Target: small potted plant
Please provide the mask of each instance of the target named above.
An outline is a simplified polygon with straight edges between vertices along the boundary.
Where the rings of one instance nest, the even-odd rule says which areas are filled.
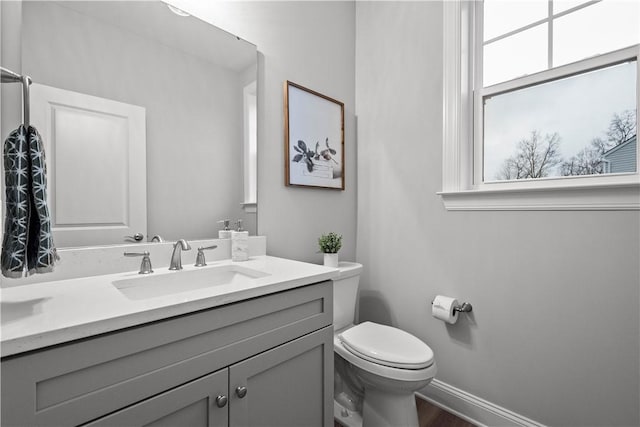
[[[331,233],[321,235],[318,240],[318,244],[321,252],[324,253],[324,265],[329,267],[338,268],[338,252],[341,248],[342,244],[342,235],[339,235],[333,232],[329,232]]]

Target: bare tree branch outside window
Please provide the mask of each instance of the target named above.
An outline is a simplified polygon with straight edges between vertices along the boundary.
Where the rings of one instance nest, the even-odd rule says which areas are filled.
[[[637,133],[636,112],[635,110],[626,110],[620,114],[615,113],[610,123],[608,130],[606,134],[610,143],[610,148],[614,147],[623,143],[629,139]]]
[[[563,159],[560,152],[561,137],[557,132],[543,136],[538,130],[533,130],[528,138],[520,140],[517,146],[515,154],[504,160],[502,167],[495,178],[501,180],[511,180],[541,178],[553,175],[554,169],[559,165],[558,170],[562,176],[592,175],[605,173],[604,160],[603,156],[606,152],[636,136],[637,132],[636,110],[626,110],[621,113],[614,114],[607,129],[602,134],[607,138],[597,137],[593,138],[589,144],[579,152],[567,160]]]
[[[498,179],[503,180],[521,179],[540,178],[548,176],[550,171],[562,161],[559,149],[560,141],[560,137],[557,132],[551,135],[542,136],[539,131],[534,130],[528,139],[522,139],[518,144],[518,150],[516,154],[506,159],[501,170],[498,174]]]
[[[604,160],[603,155],[609,150],[627,141],[637,134],[636,110],[625,110],[620,114],[614,113],[606,133],[607,140],[597,137],[592,140],[590,146],[586,147],[576,155],[561,164],[561,175],[565,176],[588,175],[601,174],[605,173]]]

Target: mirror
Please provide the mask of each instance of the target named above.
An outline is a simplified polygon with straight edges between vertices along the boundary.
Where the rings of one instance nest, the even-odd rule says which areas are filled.
[[[158,234],[166,240],[217,238],[221,219],[242,219],[250,234],[256,234],[255,196],[245,196],[245,188],[256,188],[245,183],[245,150],[244,145],[250,141],[255,145],[255,123],[248,123],[249,117],[256,121],[255,102],[257,75],[257,51],[255,46],[192,16],[181,16],[160,1],[30,1],[11,6],[21,8],[20,47],[22,74],[28,75],[38,84],[141,107],[145,110],[146,152],[142,161],[129,165],[130,169],[142,175],[146,191],[146,230],[133,230],[145,234],[145,241]],[[78,207],[67,205],[65,212],[78,212],[81,206],[86,210],[96,204],[86,197],[111,191],[110,183],[94,184],[73,165],[99,164],[101,159],[93,159],[94,164],[82,157],[96,150],[86,148],[58,150],[54,147],[47,154],[47,162],[51,170],[50,189],[58,183]],[[58,247],[68,247],[122,243],[127,232],[116,233],[120,241],[110,241],[58,238],[54,220],[54,239]],[[64,198],[49,191],[52,218],[62,214]],[[81,140],[87,143],[91,132],[105,134],[91,124]],[[112,173],[125,183],[134,174],[124,169],[122,173]],[[72,229],[82,226],[72,220],[60,226]],[[32,123],[45,135],[32,112]],[[3,46],[13,43],[15,49],[16,42],[4,37]],[[3,123],[3,132],[12,126]],[[130,213],[120,215],[126,219]]]

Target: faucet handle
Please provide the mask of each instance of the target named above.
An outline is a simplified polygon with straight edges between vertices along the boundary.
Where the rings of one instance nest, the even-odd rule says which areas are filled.
[[[153,273],[152,267],[150,259],[150,254],[147,250],[141,253],[137,252],[124,252],[124,256],[133,257],[142,256],[141,266],[140,267],[139,274],[148,274]]]
[[[195,266],[198,267],[206,266],[207,265],[205,260],[204,251],[205,250],[209,250],[216,249],[218,245],[210,245],[212,246],[204,247],[200,247],[196,250],[198,250]]]

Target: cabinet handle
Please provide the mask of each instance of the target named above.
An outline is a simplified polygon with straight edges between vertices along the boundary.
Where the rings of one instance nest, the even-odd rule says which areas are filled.
[[[226,406],[228,400],[227,396],[223,395],[220,395],[216,397],[216,403],[219,408],[224,408],[222,407]]]
[[[246,396],[247,392],[247,388],[244,386],[238,386],[235,391],[237,396],[240,398],[242,398]]]

